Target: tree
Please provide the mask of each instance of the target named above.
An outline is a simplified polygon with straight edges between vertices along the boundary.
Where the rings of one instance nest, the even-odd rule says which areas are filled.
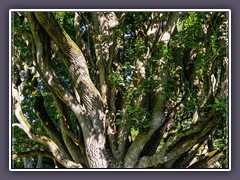
[[[12,104],[14,115],[12,119],[12,167],[18,168],[25,167],[21,158],[33,158],[31,167],[98,168],[228,168],[228,36],[228,12],[12,12]]]

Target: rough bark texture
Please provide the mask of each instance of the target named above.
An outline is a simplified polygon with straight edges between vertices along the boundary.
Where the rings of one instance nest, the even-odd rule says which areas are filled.
[[[28,12],[23,13],[31,29],[26,34],[20,34],[16,37],[21,37],[29,50],[31,64],[26,62],[25,55],[14,51],[14,74],[12,90],[14,114],[19,123],[14,123],[13,126],[22,129],[30,139],[47,147],[49,151],[34,152],[14,154],[13,159],[21,157],[38,156],[38,168],[42,168],[42,157],[51,158],[67,168],[209,168],[216,167],[219,160],[225,157],[226,150],[214,150],[213,143],[206,145],[206,141],[210,139],[217,128],[226,125],[221,113],[225,110],[222,102],[226,101],[228,94],[226,89],[227,83],[226,69],[228,69],[228,59],[226,53],[218,53],[221,49],[216,50],[216,54],[211,54],[211,48],[214,50],[214,46],[202,41],[195,47],[184,48],[189,44],[180,45],[175,39],[171,41],[172,37],[180,31],[177,27],[183,13],[175,12],[149,12],[145,13],[115,12],[75,12],[73,18],[75,36],[73,40],[51,12]],[[37,134],[34,130],[28,117],[24,112],[21,97],[30,95],[35,102],[33,108],[46,136]],[[221,34],[221,32],[213,32],[212,28],[219,28],[224,22],[221,14],[211,14],[209,18],[217,20],[212,24],[207,24],[203,33],[208,38]],[[56,107],[57,117],[51,117],[42,92],[42,88],[46,88],[52,99],[51,105]],[[67,71],[69,80],[63,80],[63,76],[59,75],[58,69],[52,66],[56,56]],[[196,67],[196,57],[201,52],[210,53],[200,67]],[[209,147],[203,158],[197,156],[202,146]],[[21,77],[23,71],[29,74],[25,79]],[[37,72],[31,72],[30,64]],[[201,74],[199,68],[207,72]],[[44,86],[39,87],[38,83],[43,83]],[[184,125],[186,119],[189,125]],[[180,41],[185,43],[179,36]]]

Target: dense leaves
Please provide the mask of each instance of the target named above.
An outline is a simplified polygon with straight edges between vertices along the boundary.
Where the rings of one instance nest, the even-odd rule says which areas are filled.
[[[12,137],[12,168],[54,168],[58,167],[67,168],[129,168],[228,168],[228,129],[229,125],[228,112],[228,71],[229,66],[228,51],[228,12],[49,12],[12,12],[12,94],[13,98]]]

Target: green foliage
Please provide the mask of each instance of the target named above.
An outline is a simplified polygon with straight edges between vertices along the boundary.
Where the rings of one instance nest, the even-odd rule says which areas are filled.
[[[151,122],[151,120],[149,112],[144,108],[136,106],[132,105],[134,106],[129,105],[126,110],[125,112],[121,111],[118,111],[118,113],[116,115],[119,117],[116,122],[117,125],[120,125],[127,122],[134,130],[133,130],[134,132],[139,130],[142,129],[146,129],[150,128]]]
[[[115,27],[107,35],[100,33],[94,35],[96,39],[92,38],[90,31],[93,20],[92,13],[84,12],[84,16],[91,23],[90,28],[83,18],[80,23],[79,31],[90,52],[93,62],[89,63],[88,54],[86,58],[91,78],[97,88],[102,87],[99,83],[99,71],[96,61],[100,57],[96,57],[95,41],[99,41],[100,45],[104,46],[102,56],[107,88],[107,95],[116,95],[115,99],[106,98],[108,105],[112,105],[110,101],[115,100],[114,107],[107,107],[111,112],[118,130],[119,126],[127,126],[131,145],[139,133],[148,131],[151,127],[157,102],[156,98],[158,94],[163,95],[164,103],[163,112],[167,123],[165,127],[158,131],[164,130],[163,137],[159,134],[158,144],[160,141],[159,151],[163,147],[170,137],[189,129],[202,120],[208,120],[209,114],[213,114],[221,118],[221,122],[209,132],[213,140],[213,148],[222,150],[228,148],[228,101],[223,97],[222,88],[223,84],[227,78],[226,72],[228,67],[225,59],[227,55],[228,33],[227,13],[203,12],[180,12],[180,16],[177,22],[177,27],[172,35],[168,44],[156,40],[160,38],[163,31],[165,31],[171,16],[169,12],[164,13],[162,22],[158,22],[158,19],[153,19],[154,15],[150,12],[131,12],[127,13],[124,21]],[[44,107],[56,128],[61,132],[59,114],[53,96],[54,92],[49,90],[41,73],[39,78],[35,73],[30,73],[30,69],[35,66],[33,62],[34,58],[32,52],[34,43],[30,32],[28,21],[16,13],[13,13],[13,47],[15,55],[14,61],[15,65],[19,65],[20,69],[14,69],[21,79],[20,88],[23,113],[37,134],[48,136],[35,112],[34,105],[35,98],[40,92],[44,100]],[[51,65],[53,71],[59,79],[59,83],[75,98],[73,87],[74,83],[69,73],[69,65],[63,63],[62,57],[51,49],[52,56]],[[13,127],[12,153],[36,150],[47,150],[46,148],[35,142],[29,140],[26,134],[18,128]],[[54,16],[62,28],[75,40],[77,31],[74,27],[74,12],[53,12]],[[77,118],[69,106],[65,110],[69,117],[69,128],[77,138],[81,134]],[[160,37],[154,37],[154,35],[147,35],[149,30],[159,25],[161,27],[158,31]],[[17,159],[13,161],[15,167],[23,167],[23,159]],[[52,160],[44,158],[45,167],[54,167]],[[228,167],[226,158],[219,161],[223,166]],[[145,78],[141,75],[138,65],[140,61]],[[214,76],[216,82],[214,90],[212,76]],[[166,82],[163,83],[163,75],[167,75]],[[108,50],[112,52],[110,61]],[[187,141],[189,137],[185,137],[181,139]],[[182,143],[174,142],[172,146]],[[34,164],[38,158],[33,157]],[[147,26],[156,21],[152,26]],[[17,122],[15,116],[13,122]],[[92,66],[96,62],[96,67]]]
[[[143,40],[144,39],[138,38],[137,38],[135,42],[134,47],[136,54],[135,55],[137,58],[142,56],[146,47],[145,48],[145,44]]]
[[[74,25],[74,12],[55,12],[53,13],[55,17],[58,22],[70,36],[73,39],[75,39],[75,32],[74,28],[72,28]]]
[[[143,108],[136,106],[128,106],[127,111],[130,122],[131,120],[132,127],[134,127],[136,129],[145,129],[150,127],[150,125],[151,119],[147,118],[149,117],[148,113],[145,108]]]
[[[120,74],[116,73],[114,74],[110,74],[108,77],[109,82],[116,85],[120,88],[120,87],[124,87],[125,85],[124,79],[123,78]]]
[[[180,31],[178,32],[172,40],[176,43],[178,47],[189,48],[194,48],[199,47],[199,42],[203,40],[203,37],[202,26],[201,26],[204,19],[207,15],[207,13],[201,13],[192,12],[188,13],[183,13],[184,18],[183,18],[182,22],[180,19],[179,24],[181,27]]]
[[[139,133],[139,130],[134,128],[130,128],[132,129],[130,131],[132,140],[133,142]]]
[[[113,29],[113,33],[115,37],[122,37],[127,31],[127,29],[125,25],[123,24],[125,23],[119,23],[119,25],[118,25]]]
[[[209,104],[204,107],[208,107],[212,109],[210,110],[214,112],[219,112],[223,118],[224,119],[226,119],[228,114],[227,110],[228,108],[228,103],[225,101],[221,101],[217,98],[215,98],[214,103],[215,104]]]

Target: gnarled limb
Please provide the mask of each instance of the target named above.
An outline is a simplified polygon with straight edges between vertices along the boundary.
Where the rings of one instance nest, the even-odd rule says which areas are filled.
[[[33,13],[28,13],[28,19],[30,23],[30,27],[32,32],[33,38],[35,42],[36,47],[33,48],[35,52],[33,52],[35,56],[34,62],[35,66],[39,73],[44,79],[47,85],[50,86],[50,89],[54,89],[59,97],[76,113],[79,111],[78,103],[76,99],[68,92],[66,90],[61,84],[59,79],[54,72],[50,65],[51,57],[50,50],[49,52],[50,46],[50,41],[49,37],[44,30],[37,21]]]
[[[13,103],[15,114],[22,128],[31,140],[38,142],[48,147],[54,157],[59,163],[68,168],[82,168],[82,165],[74,162],[66,158],[62,153],[57,145],[50,139],[45,136],[36,135],[31,126],[25,117],[22,111],[20,98],[19,97],[18,90],[17,90],[15,85],[13,83],[12,87]]]
[[[61,134],[55,126],[52,121],[45,108],[44,104],[44,100],[40,92],[34,92],[35,96],[35,107],[34,107],[39,118],[42,123],[43,126],[46,131],[51,139],[56,143],[63,154],[69,159],[71,159],[71,157],[66,147]]]
[[[65,65],[69,67],[69,72],[72,79],[75,87],[86,110],[87,111],[82,112],[79,108],[77,115],[80,124],[83,130],[84,139],[86,146],[86,153],[90,166],[90,167],[101,168],[106,168],[108,165],[106,157],[105,140],[105,115],[103,111],[103,104],[101,96],[99,92],[94,85],[90,78],[86,61],[80,49],[59,24],[55,20],[51,13],[45,12],[34,12],[35,15],[38,21],[42,26],[48,34],[54,41],[58,46],[66,58],[63,59]]]
[[[85,148],[84,143],[80,141],[76,138],[71,130],[70,125],[70,120],[68,114],[68,110],[66,106],[59,98],[55,96],[54,98],[60,117],[60,123],[62,136],[68,150],[71,155],[71,156],[76,163],[80,163],[85,167],[89,166],[85,155]]]
[[[190,128],[171,137],[162,147],[159,152],[158,152],[151,156],[143,156],[139,161],[138,166],[139,168],[154,167],[160,164],[163,164],[170,161],[174,159],[176,160],[184,153],[193,147],[193,145],[197,143],[198,140],[210,133],[211,133],[212,129],[216,127],[216,125],[222,121],[221,116],[217,115],[216,117],[212,115],[204,122],[199,122],[192,128]]]
[[[30,151],[26,152],[22,152],[14,154],[12,154],[12,159],[20,158],[25,157],[38,156],[42,156],[50,158],[54,158],[54,156],[50,153],[46,151]]]

